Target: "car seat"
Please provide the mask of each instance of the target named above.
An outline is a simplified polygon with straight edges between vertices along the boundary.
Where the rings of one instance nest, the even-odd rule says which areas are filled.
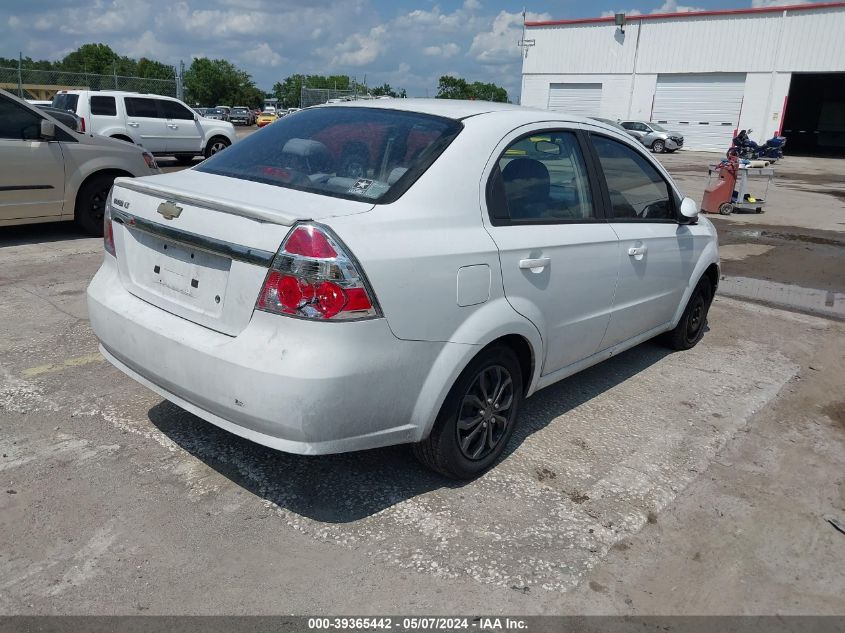
[[[502,177],[508,204],[511,219],[525,219],[540,218],[545,215],[549,201],[550,185],[549,171],[543,163],[535,159],[523,158],[518,158],[509,162],[502,170]]]

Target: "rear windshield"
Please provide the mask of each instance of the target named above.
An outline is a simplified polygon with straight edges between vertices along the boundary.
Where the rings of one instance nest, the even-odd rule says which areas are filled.
[[[416,113],[377,108],[339,107],[318,107],[297,112],[295,116],[285,117],[203,162],[195,169],[204,172],[354,200],[385,203],[392,202],[408,189],[453,140],[463,127],[459,121]]]
[[[75,94],[58,93],[53,98],[52,103],[52,107],[63,110],[67,110],[76,112],[79,96]]]

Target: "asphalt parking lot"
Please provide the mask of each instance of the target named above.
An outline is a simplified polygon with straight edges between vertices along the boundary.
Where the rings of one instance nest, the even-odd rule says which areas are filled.
[[[84,237],[68,225],[13,227],[0,236],[0,613],[11,613],[570,613],[843,613],[845,538],[828,520],[845,522],[845,326],[838,315],[845,291],[845,213],[841,163],[787,159],[771,205],[764,216],[717,217],[729,294],[717,297],[703,342],[688,353],[672,353],[650,342],[556,385],[528,400],[506,458],[498,467],[472,483],[456,484],[424,471],[404,447],[317,458],[284,455],[232,436],[165,402],[103,361],[87,324],[84,291],[102,258],[101,241]],[[662,158],[689,195],[698,200],[704,185],[701,163],[714,156],[682,152]],[[823,294],[821,307],[796,288]],[[794,290],[777,294],[778,283]]]

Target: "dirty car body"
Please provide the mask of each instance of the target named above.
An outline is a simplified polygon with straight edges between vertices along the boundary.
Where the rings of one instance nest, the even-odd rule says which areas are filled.
[[[130,376],[190,412],[237,435],[283,451],[318,455],[412,442],[425,463],[451,477],[473,477],[496,461],[512,433],[523,397],[653,336],[685,330],[690,347],[699,339],[719,270],[715,230],[678,191],[663,168],[626,135],[594,121],[507,105],[478,102],[393,101],[312,108],[282,120],[190,170],[149,178],[117,181],[110,199],[104,263],[87,290],[91,323],[107,359]]]

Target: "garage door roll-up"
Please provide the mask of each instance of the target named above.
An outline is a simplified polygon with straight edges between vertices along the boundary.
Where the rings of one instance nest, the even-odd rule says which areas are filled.
[[[745,85],[745,73],[713,73],[706,74],[658,75],[651,120],[683,135],[685,140],[684,145],[687,149],[700,150],[726,151],[729,147],[740,116]]]
[[[549,110],[582,116],[598,116],[600,111],[602,88],[602,83],[550,83],[548,107]]]

